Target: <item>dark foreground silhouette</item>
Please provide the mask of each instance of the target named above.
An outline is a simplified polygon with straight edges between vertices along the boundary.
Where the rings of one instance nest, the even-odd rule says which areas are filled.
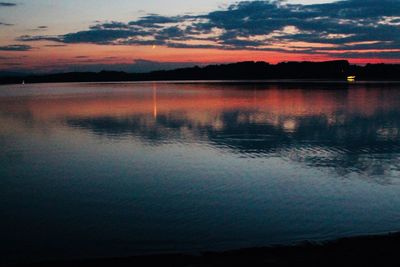
[[[212,65],[204,67],[197,67],[187,68],[165,71],[157,71],[146,73],[131,73],[111,71],[91,72],[76,72],[42,75],[27,75],[0,77],[0,84],[7,84],[20,83],[24,80],[27,83],[73,82],[102,82],[125,81],[142,81],[195,80],[250,80],[254,79],[261,80],[286,79],[345,80],[349,76],[356,76],[358,80],[370,80],[387,81],[400,80],[400,64],[396,65],[390,64],[368,64],[364,66],[351,65],[348,61],[342,60],[337,61],[317,62],[287,62],[274,65],[264,62],[254,62],[252,61],[221,65]]]
[[[199,255],[186,255],[182,254],[164,255],[138,256],[129,258],[113,259],[87,260],[64,262],[52,262],[24,265],[26,267],[75,267],[86,266],[95,267],[110,266],[114,267],[127,266],[172,266],[176,267],[191,266],[301,266],[400,266],[400,233],[381,236],[374,236],[350,238],[337,240],[324,243],[305,243],[295,246],[245,249],[234,251],[214,253],[203,253]]]

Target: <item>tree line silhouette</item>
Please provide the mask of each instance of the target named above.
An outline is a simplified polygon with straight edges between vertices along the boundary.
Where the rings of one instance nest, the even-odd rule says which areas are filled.
[[[39,75],[32,75],[0,77],[0,84],[6,84],[21,83],[23,79],[27,83],[73,82],[102,82],[125,81],[152,81],[193,80],[263,80],[286,79],[305,79],[328,80],[345,80],[349,76],[356,76],[357,80],[387,80],[389,81],[400,80],[400,64],[368,64],[364,66],[352,65],[347,60],[336,60],[338,61],[315,62],[282,62],[275,65],[260,61],[256,62],[250,61],[227,64],[215,65],[210,65],[203,67],[199,66],[169,70],[154,71],[146,73],[130,73],[118,71],[82,72],[73,72]]]

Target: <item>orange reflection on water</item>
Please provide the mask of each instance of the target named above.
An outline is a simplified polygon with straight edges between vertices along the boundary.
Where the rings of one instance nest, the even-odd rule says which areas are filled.
[[[155,120],[161,116],[170,116],[177,113],[196,124],[203,125],[208,125],[218,128],[223,127],[222,113],[229,111],[239,111],[238,122],[247,121],[255,123],[268,123],[281,126],[289,131],[293,131],[296,127],[296,118],[307,116],[325,116],[331,123],[337,123],[342,117],[337,113],[357,113],[367,116],[373,114],[378,110],[389,109],[397,105],[398,99],[393,98],[389,90],[370,89],[363,87],[339,88],[334,90],[321,87],[302,89],[291,88],[274,85],[243,85],[203,84],[127,84],[73,85],[86,89],[84,93],[69,94],[66,88],[64,94],[15,97],[0,97],[0,111],[4,114],[29,114],[34,120],[45,121],[56,121],[73,118],[120,117],[139,115],[144,116],[149,115]],[[100,93],[95,88],[106,89]],[[49,87],[53,85],[34,85],[38,87],[43,86]],[[244,110],[247,114],[241,114]]]

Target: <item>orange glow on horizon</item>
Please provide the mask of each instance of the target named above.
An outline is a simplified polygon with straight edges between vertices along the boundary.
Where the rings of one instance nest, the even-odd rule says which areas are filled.
[[[23,67],[29,69],[49,71],[54,70],[61,70],[67,66],[76,66],[95,65],[100,64],[105,65],[128,64],[134,64],[136,59],[141,59],[158,62],[185,63],[203,64],[226,63],[245,61],[265,61],[274,64],[286,61],[323,61],[340,59],[341,53],[346,51],[330,51],[329,54],[302,54],[300,50],[296,53],[290,53],[252,50],[231,50],[209,49],[179,48],[170,48],[163,46],[117,46],[107,45],[77,44],[53,47],[45,42],[40,42],[36,49],[19,53],[19,61]],[[376,63],[400,63],[399,59],[361,58],[347,58],[350,62],[355,64]],[[0,69],[6,69],[10,67],[4,61],[4,65],[0,63]],[[2,54],[9,57],[16,56],[12,52]]]

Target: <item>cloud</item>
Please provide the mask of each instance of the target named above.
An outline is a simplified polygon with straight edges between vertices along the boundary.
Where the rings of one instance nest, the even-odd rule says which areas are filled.
[[[2,22],[0,22],[0,26],[13,26],[13,24],[6,23]]]
[[[77,56],[79,57],[68,59],[62,59],[56,60],[50,64],[46,65],[41,64],[40,68],[32,67],[23,65],[17,69],[20,71],[40,74],[49,73],[72,72],[99,72],[104,70],[109,71],[121,71],[131,73],[145,73],[153,71],[166,70],[198,66],[204,66],[204,63],[196,62],[164,62],[141,59],[136,59],[128,63],[115,63],[116,60],[123,60],[124,58],[112,56],[102,58],[102,59],[97,58],[95,59],[88,56]],[[17,62],[21,57],[0,57],[0,59],[5,59],[2,61],[12,63]],[[12,64],[8,64],[4,65],[12,67]]]
[[[23,56],[0,56],[0,59],[3,60],[17,60],[29,57],[25,55],[21,55]]]
[[[22,63],[14,62],[1,62],[0,65],[10,67],[22,66],[23,65]]]
[[[16,3],[4,2],[0,2],[0,7],[12,7],[18,5]]]
[[[331,3],[302,5],[298,4],[289,4],[285,1],[279,0],[269,0],[267,1],[241,1],[226,8],[201,15],[163,16],[155,14],[149,14],[138,19],[127,23],[114,21],[108,22],[98,22],[86,30],[64,34],[59,36],[21,36],[18,41],[35,41],[44,40],[65,43],[90,43],[102,45],[159,45],[178,48],[214,48],[228,50],[245,50],[278,51],[289,53],[313,53],[326,54],[331,51],[354,51],[349,54],[359,55],[355,50],[382,49],[396,49],[400,47],[400,0],[344,0]]]
[[[46,45],[43,46],[47,47],[65,47],[68,45],[64,44],[50,44]]]
[[[10,45],[4,46],[0,46],[0,51],[28,51],[32,49],[32,47],[28,45],[22,45],[16,44],[18,45]]]
[[[179,68],[192,67],[198,65],[204,65],[197,62],[162,62],[143,59],[136,59],[131,63],[111,63],[118,57],[105,57],[103,60],[95,59],[91,59],[86,56],[77,56],[74,60],[66,61],[61,61],[57,64],[53,64],[47,67],[42,67],[42,69],[47,69],[47,72],[65,72],[74,71],[85,72],[87,71],[96,72],[104,70],[113,71],[121,71],[135,73],[143,73],[152,71],[163,70],[170,70]],[[103,61],[105,63],[98,63],[99,61]]]
[[[28,29],[28,31],[33,32],[43,32],[47,30],[48,30],[48,26],[42,25],[40,26],[38,26],[34,28]]]

